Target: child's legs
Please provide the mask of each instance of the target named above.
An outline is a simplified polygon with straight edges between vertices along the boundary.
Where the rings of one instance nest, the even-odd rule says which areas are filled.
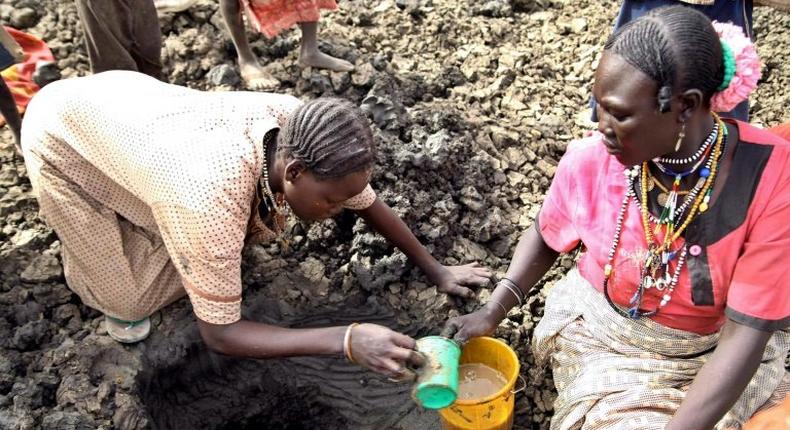
[[[318,48],[318,21],[312,21],[308,22],[300,22],[299,25],[302,32],[302,41],[299,60],[302,65],[305,66],[328,69],[338,71],[350,71],[354,69],[354,65],[343,59],[333,57],[322,52]]]
[[[239,62],[243,64],[248,63],[256,63],[257,61],[252,51],[246,34],[240,0],[220,0],[220,8],[232,40],[237,51]]]

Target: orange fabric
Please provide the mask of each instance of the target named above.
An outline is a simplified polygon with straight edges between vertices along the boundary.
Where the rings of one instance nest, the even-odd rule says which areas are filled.
[[[304,22],[315,22],[320,19],[320,9],[335,10],[337,6],[336,0],[240,0],[252,27],[269,38],[273,38],[282,31],[287,29],[297,23]]]
[[[790,430],[790,397],[787,397],[781,404],[757,414],[743,426],[743,430]],[[784,129],[790,130],[790,126]]]
[[[54,58],[50,50],[43,41],[31,35],[10,27],[4,27],[8,32],[19,44],[22,48],[25,54],[24,61],[14,65],[2,71],[0,74],[5,81],[13,95],[19,112],[23,114],[30,100],[40,88],[32,79],[32,75],[36,69],[36,65],[38,61],[53,62]]]
[[[788,122],[771,128],[768,130],[776,134],[789,141],[790,141],[790,122]]]

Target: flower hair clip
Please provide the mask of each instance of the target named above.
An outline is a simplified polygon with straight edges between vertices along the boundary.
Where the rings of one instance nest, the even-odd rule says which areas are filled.
[[[712,110],[716,112],[726,112],[731,110],[741,102],[747,99],[752,91],[757,87],[757,83],[761,76],[761,62],[752,41],[745,35],[740,27],[729,23],[722,23],[714,21],[712,25],[719,36],[722,46],[725,72],[723,81],[711,99]]]

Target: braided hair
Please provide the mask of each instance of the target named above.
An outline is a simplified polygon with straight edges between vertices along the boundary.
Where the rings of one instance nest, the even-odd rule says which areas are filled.
[[[375,160],[375,153],[373,137],[369,126],[361,111],[348,101],[337,98],[318,98],[303,105],[290,115],[284,127],[278,134],[277,149],[278,153],[300,160],[318,179],[337,178],[371,167]]]
[[[657,100],[660,112],[664,113],[670,111],[670,102],[674,91],[682,92],[691,89],[697,89],[702,92],[705,103],[709,105],[711,99],[724,77],[723,53],[719,38],[710,21],[703,13],[685,6],[676,5],[656,9],[618,29],[606,42],[604,50],[618,55],[630,64],[647,75],[658,84]]]

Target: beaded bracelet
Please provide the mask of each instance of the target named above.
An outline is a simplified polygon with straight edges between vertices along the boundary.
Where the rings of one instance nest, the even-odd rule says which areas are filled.
[[[349,325],[345,332],[343,344],[343,348],[344,354],[349,362],[356,363],[353,357],[351,342],[351,333],[353,328],[360,324],[355,322]]]

